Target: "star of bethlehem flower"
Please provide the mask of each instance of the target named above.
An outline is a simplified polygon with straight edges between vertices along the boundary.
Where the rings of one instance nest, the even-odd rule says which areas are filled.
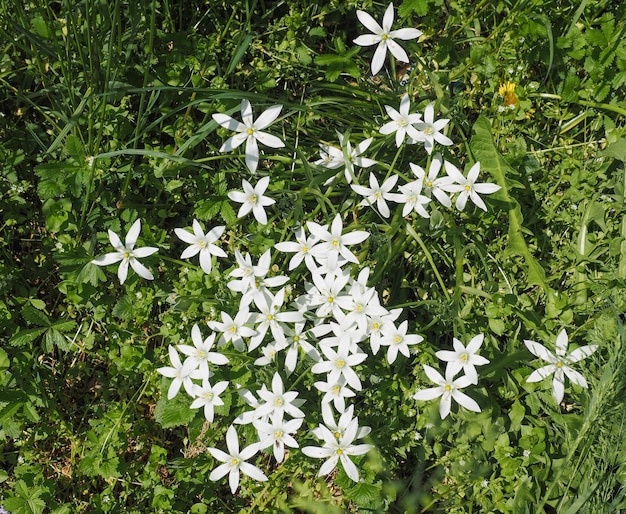
[[[283,462],[285,455],[285,446],[293,448],[299,447],[298,443],[292,435],[299,429],[305,418],[297,418],[287,421],[274,417],[268,422],[257,420],[252,422],[258,432],[260,449],[264,449],[269,447],[273,447],[274,456],[277,462]]]
[[[161,367],[157,369],[157,372],[169,378],[174,379],[170,385],[167,396],[168,400],[173,399],[178,393],[182,385],[185,390],[190,396],[194,397],[193,384],[192,379],[203,379],[202,372],[197,367],[197,363],[193,360],[187,359],[182,364],[179,355],[173,345],[168,345],[168,351],[172,367]]]
[[[227,431],[226,436],[226,441],[228,449],[228,453],[216,448],[208,448],[209,453],[217,460],[223,463],[210,473],[209,478],[212,482],[219,480],[228,474],[231,491],[234,494],[238,487],[240,479],[241,472],[257,481],[267,481],[267,476],[257,467],[247,462],[246,461],[255,455],[259,450],[259,443],[252,444],[240,451],[238,437],[235,428],[231,425]]]
[[[240,309],[234,319],[228,314],[222,311],[221,314],[222,322],[214,321],[209,321],[208,326],[213,330],[222,333],[218,342],[218,346],[222,346],[231,341],[236,349],[241,352],[245,349],[244,337],[251,337],[256,334],[256,331],[250,327],[246,326],[251,315],[247,309]]]
[[[335,435],[328,427],[321,425],[316,429],[315,434],[318,438],[323,440],[322,447],[308,446],[302,448],[302,453],[310,457],[327,459],[322,465],[317,476],[323,476],[329,474],[336,466],[340,461],[348,477],[357,483],[359,479],[358,469],[355,464],[351,461],[350,456],[362,455],[368,452],[373,446],[369,444],[353,444],[359,433],[358,418],[353,418],[346,428],[343,434],[339,439]]]
[[[276,243],[274,247],[281,252],[294,253],[289,262],[289,269],[290,271],[296,268],[300,263],[304,261],[308,269],[312,271],[318,267],[315,264],[314,259],[310,251],[316,242],[316,238],[312,235],[307,237],[305,233],[304,228],[300,227],[295,237],[296,241],[288,241]]]
[[[194,409],[203,407],[205,417],[209,422],[213,422],[214,418],[214,407],[225,405],[219,395],[224,392],[228,385],[228,381],[220,381],[213,385],[210,384],[208,379],[203,379],[202,385],[194,384],[192,388],[194,400],[189,407]]]
[[[393,364],[395,361],[399,352],[410,358],[410,352],[409,345],[414,345],[423,341],[423,337],[416,334],[411,334],[407,335],[408,325],[408,321],[404,320],[396,329],[395,324],[389,323],[383,326],[381,336],[380,344],[384,346],[388,346],[387,357],[389,364]]]
[[[477,354],[484,339],[484,334],[479,334],[471,339],[466,348],[459,339],[453,338],[453,343],[454,351],[448,351],[444,350],[436,352],[435,356],[448,363],[447,365],[450,369],[453,376],[463,369],[464,374],[470,378],[473,384],[478,384],[478,375],[475,366],[481,366],[489,363],[489,360]]]
[[[209,371],[208,364],[211,363],[217,365],[224,365],[229,362],[228,358],[220,353],[211,351],[211,349],[214,343],[216,334],[212,333],[207,338],[203,340],[199,326],[194,324],[191,332],[192,340],[195,346],[186,345],[182,344],[178,345],[178,350],[187,355],[187,360],[191,361],[195,364],[195,368],[199,369],[204,379],[209,379]]]
[[[227,255],[221,248],[214,244],[222,235],[226,226],[218,226],[213,228],[205,235],[198,221],[194,219],[193,224],[193,234],[186,230],[181,228],[176,228],[175,233],[181,240],[190,245],[181,255],[180,259],[186,259],[199,254],[200,263],[201,267],[206,274],[210,274],[212,267],[212,255],[219,257],[226,257]]]
[[[322,346],[321,350],[327,360],[323,360],[315,364],[311,369],[312,373],[327,373],[327,383],[336,383],[342,375],[348,385],[353,389],[358,391],[362,390],[362,385],[358,376],[352,367],[362,363],[367,357],[367,353],[354,353],[350,354],[347,345],[338,347],[336,351],[332,348],[328,346]]]
[[[490,183],[476,183],[480,170],[480,163],[476,162],[470,169],[466,179],[454,164],[446,161],[445,166],[446,172],[453,182],[447,183],[441,186],[445,191],[452,192],[459,192],[456,202],[456,207],[459,211],[463,211],[469,198],[476,206],[487,212],[487,207],[479,194],[491,194],[502,188],[498,185]]]
[[[430,165],[427,176],[424,169],[419,166],[411,163],[409,165],[412,171],[418,179],[422,181],[422,190],[425,196],[429,198],[433,196],[444,206],[450,208],[451,206],[451,200],[442,187],[453,182],[449,176],[441,177],[437,177],[442,167],[443,161],[441,154],[436,154],[433,158]]]
[[[271,258],[271,250],[268,250],[259,257],[257,265],[253,265],[249,253],[243,255],[237,250],[235,250],[235,259],[239,267],[230,272],[229,276],[237,278],[227,283],[227,287],[233,291],[241,293],[240,309],[250,304],[256,295],[264,292],[271,287],[278,287],[288,282],[289,278],[285,276],[266,277],[270,270]]]
[[[428,154],[431,154],[434,148],[435,142],[445,146],[451,146],[454,142],[449,138],[440,132],[449,123],[450,119],[440,119],[435,121],[434,116],[434,108],[433,104],[428,104],[425,109],[423,122],[422,120],[414,125],[419,133],[419,138],[416,140],[424,143],[424,147]]]
[[[406,52],[394,39],[407,40],[415,39],[423,35],[420,30],[413,28],[407,28],[391,30],[394,19],[394,12],[393,3],[390,3],[384,14],[381,27],[372,16],[365,12],[358,10],[357,15],[359,20],[372,34],[361,35],[352,42],[360,46],[367,46],[378,45],[372,59],[371,68],[372,74],[375,75],[382,69],[386,55],[387,50],[398,60],[402,62],[409,62],[409,58]]]
[[[410,99],[408,94],[404,94],[401,99],[399,111],[387,105],[384,106],[389,116],[392,120],[381,127],[378,131],[382,134],[387,135],[395,132],[396,144],[398,148],[402,145],[407,135],[414,142],[420,139],[420,135],[418,131],[413,125],[422,121],[420,113],[410,114]]]
[[[254,297],[255,303],[260,312],[251,314],[256,317],[255,322],[256,322],[255,329],[257,332],[250,340],[249,350],[252,350],[260,345],[269,329],[274,340],[281,345],[285,344],[286,340],[284,332],[285,323],[295,323],[304,321],[303,313],[296,311],[280,311],[283,305],[285,294],[285,290],[283,287],[275,296],[268,292],[259,294]]]
[[[565,375],[574,383],[584,388],[588,387],[587,382],[583,375],[570,367],[570,364],[578,362],[589,356],[597,350],[598,345],[591,345],[580,347],[567,354],[568,340],[567,330],[563,329],[556,338],[556,355],[554,354],[541,344],[530,340],[523,340],[529,351],[549,364],[537,369],[528,377],[527,382],[538,382],[554,374],[553,383],[553,395],[559,405],[563,399],[564,393]]]
[[[109,229],[108,234],[111,245],[115,248],[116,252],[112,252],[96,258],[91,261],[94,265],[105,266],[121,261],[118,270],[118,276],[121,285],[124,283],[127,277],[129,264],[135,272],[143,278],[150,280],[154,279],[153,274],[142,264],[137,259],[146,257],[157,252],[159,248],[153,247],[134,248],[141,230],[141,222],[138,218],[133,224],[127,234],[125,240],[125,244],[123,244],[119,236]]]
[[[322,415],[325,427],[329,429],[335,436],[339,440],[345,433],[354,419],[358,419],[358,417],[354,417],[354,406],[352,405],[340,412],[340,416],[338,421],[335,421],[330,403],[322,403]],[[371,432],[371,428],[367,426],[360,426],[355,439],[360,439],[367,436]],[[318,428],[311,430],[312,433],[319,439],[323,439],[323,432]]]
[[[343,412],[346,408],[345,399],[353,397],[357,394],[346,386],[347,382],[343,376],[339,376],[337,380],[333,382],[329,381],[327,376],[327,381],[318,381],[313,384],[320,392],[326,393],[322,399],[322,404],[333,402],[335,409],[339,412]]]
[[[335,217],[332,223],[329,231],[315,222],[308,221],[307,226],[309,230],[318,240],[318,242],[311,251],[316,259],[320,256],[324,256],[326,260],[327,269],[333,271],[337,268],[339,256],[343,257],[346,261],[358,264],[358,259],[347,247],[347,245],[357,244],[363,241],[369,237],[369,233],[365,231],[352,231],[343,235],[343,223],[339,212]]]
[[[417,400],[426,401],[441,397],[439,408],[440,417],[443,419],[450,413],[452,399],[469,410],[476,412],[482,411],[476,401],[459,390],[472,384],[472,379],[465,375],[455,379],[450,365],[446,366],[445,378],[433,368],[428,365],[424,365],[424,369],[428,378],[438,386],[421,390],[414,394],[413,398]]]
[[[340,149],[332,146],[321,145],[322,150],[320,153],[322,158],[313,163],[331,169],[337,169],[344,165],[344,172],[346,180],[350,185],[354,177],[354,166],[366,168],[376,164],[375,160],[367,158],[361,156],[369,147],[373,140],[373,138],[366,139],[359,144],[353,149],[349,140],[343,134],[337,133],[339,141]],[[323,184],[328,185],[335,179],[332,177]]]
[[[377,177],[371,172],[369,178],[370,188],[356,184],[351,184],[351,188],[358,194],[366,198],[359,203],[360,206],[376,207],[379,213],[385,218],[390,217],[390,211],[386,201],[393,200],[394,195],[390,193],[395,186],[398,179],[398,175],[393,175],[384,181],[382,185],[379,185]]]
[[[276,148],[280,148],[285,146],[283,142],[277,137],[262,131],[277,119],[282,109],[282,105],[275,105],[267,109],[259,116],[255,122],[253,118],[252,108],[248,100],[243,100],[241,104],[241,114],[243,123],[238,121],[227,115],[222,113],[217,113],[212,115],[213,119],[221,126],[238,133],[231,137],[220,148],[219,152],[232,151],[246,141],[245,157],[245,161],[248,168],[254,174],[258,166],[259,156],[258,146],[257,142],[269,147]]]
[[[399,187],[400,193],[392,193],[389,195],[391,200],[397,203],[404,205],[402,213],[403,217],[408,215],[414,211],[422,217],[429,219],[430,215],[426,209],[426,207],[431,201],[431,199],[422,194],[423,180],[419,179],[402,185]]]
[[[296,399],[299,393],[294,391],[285,392],[281,376],[276,372],[273,377],[272,382],[272,389],[271,391],[264,387],[257,391],[258,397],[265,402],[257,407],[255,414],[256,418],[276,417],[274,418],[283,419],[285,413],[289,414],[292,418],[305,418],[305,413],[299,408],[305,401]]]
[[[267,216],[265,210],[266,207],[275,203],[273,199],[263,195],[269,184],[270,180],[269,175],[260,179],[254,187],[245,179],[242,180],[242,187],[244,191],[232,191],[228,193],[228,197],[235,202],[242,204],[238,212],[238,218],[245,216],[251,211],[258,222],[263,225],[267,224]]]

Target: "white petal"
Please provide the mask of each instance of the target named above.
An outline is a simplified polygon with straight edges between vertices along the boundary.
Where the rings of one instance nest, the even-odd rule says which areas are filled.
[[[559,356],[563,356],[566,354],[568,345],[568,337],[567,333],[564,328],[558,335],[556,341],[556,354]]]
[[[134,258],[130,258],[130,264],[134,271],[143,278],[149,280],[153,280],[154,278],[153,274],[142,264]]]
[[[378,24],[374,18],[366,12],[359,10],[356,11],[357,17],[362,24],[370,31],[375,34],[381,34],[383,31],[382,27]]]
[[[242,123],[225,114],[221,113],[216,113],[211,116],[217,123],[223,127],[233,131],[240,132],[246,132],[246,127]]]
[[[271,124],[279,115],[282,109],[282,105],[274,105],[263,112],[257,119],[254,125],[257,130],[262,130]]]
[[[381,41],[375,51],[374,55],[372,59],[371,68],[372,75],[376,75],[382,69],[385,59],[386,55],[386,51],[387,45],[385,41]]]
[[[542,344],[529,340],[524,340],[524,343],[528,349],[531,353],[547,362],[554,363],[556,362],[556,357],[548,350]]]
[[[133,224],[130,229],[126,236],[125,243],[126,241],[126,249],[130,249],[134,248],[141,230],[141,220],[137,219]]]

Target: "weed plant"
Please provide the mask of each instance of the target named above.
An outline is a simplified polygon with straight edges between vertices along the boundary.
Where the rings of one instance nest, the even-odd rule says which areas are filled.
[[[626,510],[625,382],[626,188],[626,10],[620,2],[405,0],[395,5],[377,2],[102,0],[38,2],[0,0],[0,489],[4,511],[17,513],[404,512],[618,513]]]

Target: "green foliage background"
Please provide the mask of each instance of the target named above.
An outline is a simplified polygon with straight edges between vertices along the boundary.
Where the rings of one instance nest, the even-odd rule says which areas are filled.
[[[626,131],[626,12],[621,2],[407,0],[396,6],[399,26],[416,26],[425,34],[408,45],[412,68],[386,67],[376,80],[369,76],[370,51],[351,44],[361,30],[354,12],[362,8],[379,19],[387,4],[375,2],[155,1],[98,0],[43,2],[0,1],[0,489],[10,512],[347,512],[619,512],[626,508],[624,291],[626,276]],[[372,234],[360,257],[389,307],[403,306],[412,328],[429,342],[419,354],[392,367],[381,361],[367,369],[381,380],[365,391],[356,410],[361,422],[370,426],[377,449],[360,462],[365,481],[354,485],[340,470],[332,480],[315,479],[318,465],[297,455],[273,470],[268,484],[243,483],[236,497],[206,478],[215,463],[204,448],[221,445],[228,421],[209,426],[182,400],[162,401],[169,382],[154,371],[167,360],[167,346],[185,340],[192,324],[214,319],[232,300],[223,278],[234,264],[222,262],[210,275],[177,257],[183,247],[171,234],[196,218],[208,225],[227,224],[227,254],[240,247],[256,256],[291,235],[289,228],[309,219],[330,219],[339,208]],[[408,147],[397,149],[377,133],[386,118],[384,105],[396,106],[403,92],[411,92],[420,111],[430,102],[451,121],[449,158],[462,165],[476,161],[502,190],[489,201],[489,213],[440,213],[427,220],[383,222],[372,210],[358,210],[349,190],[321,188],[330,173],[313,165],[321,142],[336,142],[335,129],[358,141],[374,135],[368,156],[406,177],[409,162],[426,163]],[[286,143],[284,151],[265,155],[260,167],[272,174],[270,192],[277,201],[268,227],[237,219],[226,194],[241,185],[243,156],[217,152],[228,133],[211,119],[212,112],[236,113],[245,97],[255,106],[285,105],[276,131]],[[462,410],[441,422],[436,406],[407,400],[418,387],[428,387],[421,375],[422,364],[435,362],[434,351],[486,332],[485,354],[490,360],[473,395],[484,411],[477,415]],[[550,345],[565,326],[576,345],[597,344],[601,348],[586,364],[590,390],[570,389],[563,406],[555,406],[548,384],[526,384],[532,358],[521,342],[527,337]],[[151,284],[133,274],[122,288],[111,273],[89,263],[108,245],[107,228],[122,234],[137,217],[143,219],[142,242],[161,250],[149,263],[157,278]],[[231,378],[252,384],[268,382],[269,370],[252,375],[252,359],[230,370]],[[499,86],[514,81],[519,104],[504,109]],[[240,412],[242,401],[233,395],[221,413],[226,420]]]

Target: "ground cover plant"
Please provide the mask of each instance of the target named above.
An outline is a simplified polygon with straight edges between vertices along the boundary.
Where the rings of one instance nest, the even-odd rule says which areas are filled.
[[[381,2],[144,1],[28,2],[0,0],[0,102],[1,207],[0,350],[0,488],[2,509],[11,513],[118,512],[622,512],[626,507],[624,291],[626,276],[625,9],[616,2],[503,1],[459,4],[440,0]]]

